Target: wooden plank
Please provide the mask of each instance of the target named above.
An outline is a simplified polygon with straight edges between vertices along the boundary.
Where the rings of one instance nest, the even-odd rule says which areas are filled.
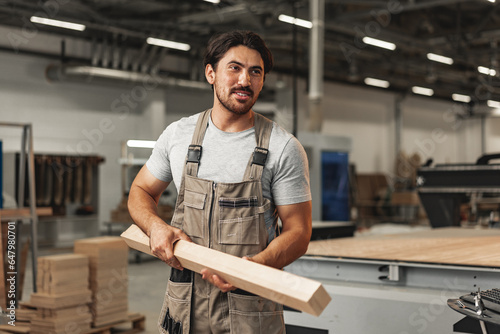
[[[305,278],[280,270],[249,261],[186,241],[178,240],[174,248],[174,254],[183,267],[199,273],[204,268],[208,269],[222,277],[226,281],[239,288],[271,300],[318,317],[331,300],[329,295],[320,282]],[[121,235],[130,247],[151,255],[148,236],[136,225],[132,225]]]
[[[80,289],[72,293],[60,295],[53,295],[42,293],[36,292],[31,294],[31,299],[30,303],[38,308],[58,309],[62,308],[66,308],[79,305],[88,304],[92,302],[92,293],[90,290]]]
[[[1,221],[11,221],[28,218],[31,218],[31,213],[30,208],[19,208],[17,209],[0,209],[0,217]],[[51,216],[53,213],[52,207],[39,207],[35,209],[37,216]]]
[[[0,330],[5,331],[9,333],[13,333],[26,334],[30,332],[30,326],[28,325],[20,325],[16,323],[16,326],[6,325],[5,324],[1,325],[0,326]]]

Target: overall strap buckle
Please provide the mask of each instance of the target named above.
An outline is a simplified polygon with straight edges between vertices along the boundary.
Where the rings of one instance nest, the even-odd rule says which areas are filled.
[[[201,156],[202,154],[202,146],[200,145],[190,145],[188,149],[187,159],[186,163],[190,162],[195,163],[200,163]]]
[[[255,151],[254,149],[252,164],[256,164],[261,166],[265,166],[266,161],[268,156],[268,149],[263,148],[259,147],[255,147]]]

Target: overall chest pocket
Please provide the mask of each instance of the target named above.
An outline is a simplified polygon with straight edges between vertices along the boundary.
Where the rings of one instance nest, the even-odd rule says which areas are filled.
[[[205,236],[205,219],[206,221],[205,208],[206,204],[207,194],[199,193],[192,191],[186,189],[184,197],[184,214],[183,231],[191,237],[204,238]]]
[[[219,200],[219,242],[222,244],[245,245],[255,245],[259,244],[259,237],[261,221],[263,218],[258,212],[259,203],[257,197],[226,198],[222,197]]]

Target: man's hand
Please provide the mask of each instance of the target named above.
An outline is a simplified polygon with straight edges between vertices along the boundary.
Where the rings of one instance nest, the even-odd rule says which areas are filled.
[[[201,272],[202,278],[210,283],[215,286],[219,288],[222,292],[226,292],[235,290],[238,288],[227,282],[222,278],[218,275],[212,272],[209,269],[205,268],[201,270]],[[242,258],[249,261],[253,261],[252,259],[246,256]]]
[[[183,268],[175,256],[173,251],[175,242],[182,239],[191,242],[191,239],[182,231],[163,222],[159,222],[152,225],[150,232],[150,247],[153,254],[173,268],[180,270],[183,270]]]
[[[213,273],[208,269],[207,270],[206,268],[201,270],[202,278],[210,283],[215,286],[219,288],[222,292],[226,292],[231,291],[236,289],[237,288],[227,282],[219,276],[218,275]]]

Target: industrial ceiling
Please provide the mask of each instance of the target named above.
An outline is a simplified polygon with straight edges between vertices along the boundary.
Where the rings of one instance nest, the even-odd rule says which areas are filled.
[[[39,54],[58,56],[62,59],[96,67],[116,68],[131,72],[154,72],[185,79],[203,80],[203,76],[189,71],[164,67],[162,61],[167,56],[188,59],[192,67],[199,68],[207,40],[215,32],[233,29],[249,29],[261,34],[274,54],[276,66],[274,72],[283,73],[308,78],[311,29],[280,21],[281,14],[310,21],[310,0],[287,1],[277,0],[222,0],[218,3],[196,0],[52,0],[46,1],[0,0],[0,24],[5,27],[39,31],[66,41],[77,39],[88,41],[91,49],[85,56],[75,57],[65,56],[63,46]],[[391,0],[387,1],[365,0],[320,0],[324,17],[324,80],[365,86],[365,77],[388,81],[388,90],[413,95],[412,86],[432,89],[434,98],[451,100],[454,93],[471,98],[467,109],[473,113],[474,106],[485,105],[487,100],[500,101],[498,51],[500,36],[500,5],[490,0]],[[85,31],[76,31],[29,22],[32,15],[82,24],[86,26]],[[167,49],[145,43],[149,36],[189,44],[189,51]],[[393,43],[394,51],[367,44],[364,36]],[[453,64],[446,64],[429,60],[428,53],[452,58]],[[24,52],[24,45],[19,43],[17,52]],[[3,51],[12,51],[12,47],[4,46]],[[126,54],[133,55],[132,60],[124,58]],[[109,48],[109,60],[104,56]],[[148,66],[133,66],[139,62]]]

